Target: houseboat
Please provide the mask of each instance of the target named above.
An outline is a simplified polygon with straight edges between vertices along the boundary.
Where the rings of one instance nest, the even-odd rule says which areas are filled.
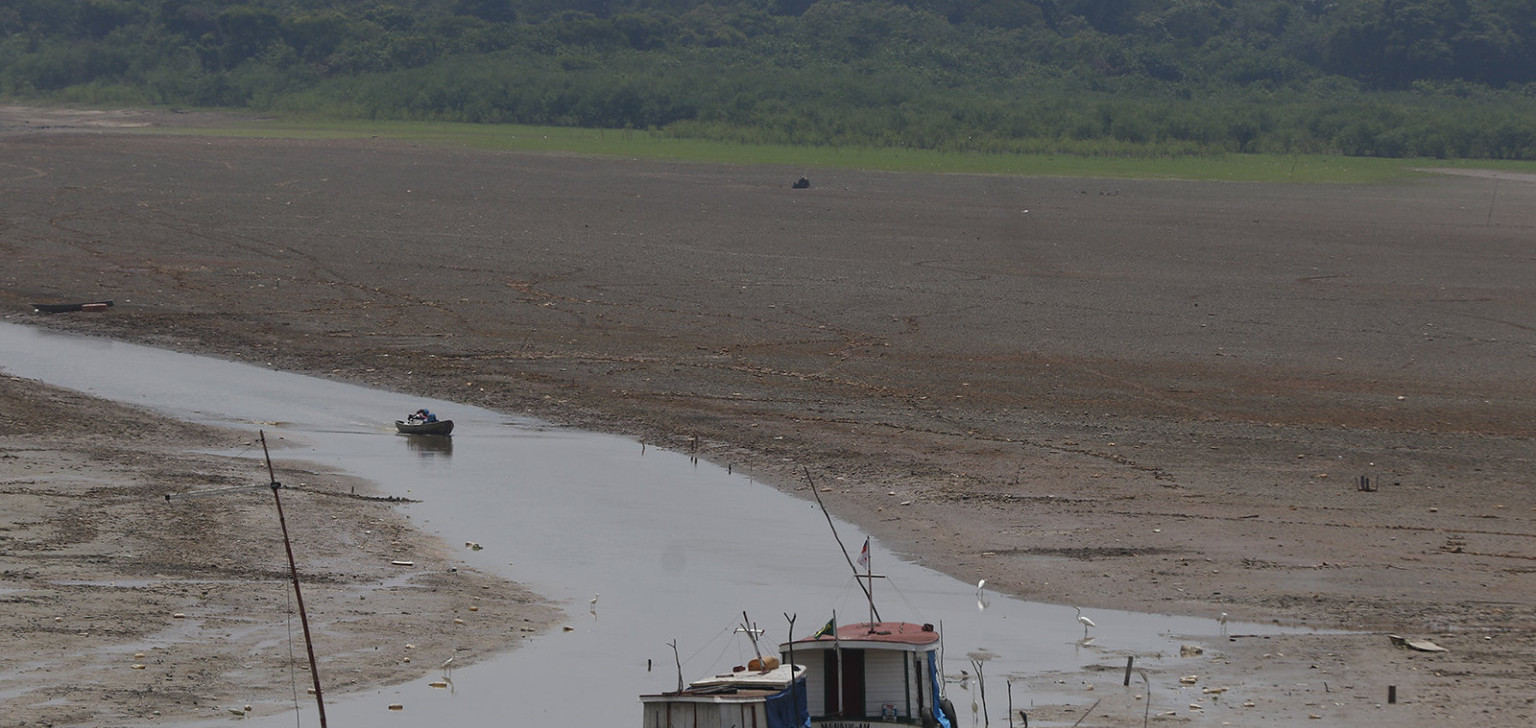
[[[954,711],[943,697],[940,659],[941,637],[933,625],[902,622],[873,621],[839,626],[833,624],[815,635],[780,645],[781,655],[795,654],[795,660],[805,666],[807,707],[813,725],[823,728],[851,728],[879,723],[954,726]]]

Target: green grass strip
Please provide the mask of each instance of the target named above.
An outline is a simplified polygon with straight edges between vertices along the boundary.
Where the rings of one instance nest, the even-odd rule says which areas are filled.
[[[1395,159],[1317,155],[1226,154],[1171,156],[1086,156],[1067,154],[989,154],[882,148],[849,148],[760,145],[676,138],[644,131],[427,122],[317,120],[279,117],[227,126],[171,129],[153,128],[146,132],[262,138],[320,139],[383,139],[489,150],[556,153],[623,158],[793,167],[808,173],[818,168],[937,173],[1317,184],[1322,183],[1380,184],[1419,177],[1426,168],[1490,169],[1536,174],[1536,162],[1473,160]]]

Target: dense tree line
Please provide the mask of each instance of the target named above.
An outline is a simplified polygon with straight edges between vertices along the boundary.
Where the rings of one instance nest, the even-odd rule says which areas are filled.
[[[804,144],[902,146],[987,152],[1060,151],[1094,154],[1169,154],[1223,151],[1318,152],[1384,156],[1536,158],[1536,3],[1526,0],[695,0],[7,0],[0,8],[0,96],[90,102],[284,109],[357,117],[640,128],[693,137]]]

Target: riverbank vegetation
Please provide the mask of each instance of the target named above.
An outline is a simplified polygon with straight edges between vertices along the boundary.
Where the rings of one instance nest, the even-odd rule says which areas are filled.
[[[1325,154],[1195,154],[1166,157],[1141,155],[1089,156],[1066,154],[1010,154],[862,146],[753,144],[680,137],[652,131],[426,121],[350,120],[280,115],[209,126],[155,128],[154,133],[298,139],[388,139],[456,147],[504,151],[545,152],[638,159],[782,166],[805,172],[816,169],[857,169],[904,172],[1259,182],[1380,184],[1471,165],[1488,171],[1536,175],[1536,160],[1450,160],[1355,157]]]
[[[15,0],[0,10],[0,97],[73,103],[237,108],[343,119],[434,121],[636,130],[658,137],[758,145],[1159,159],[1233,153],[1261,153],[1295,160],[1309,155],[1536,160],[1536,6],[1522,0],[716,0]]]

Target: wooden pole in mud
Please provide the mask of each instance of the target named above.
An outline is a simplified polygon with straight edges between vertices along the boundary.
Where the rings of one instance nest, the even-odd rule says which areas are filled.
[[[986,702],[984,674],[984,661],[973,659],[972,662],[973,667],[976,671],[978,690],[980,698],[980,704],[983,721],[984,726],[990,726],[990,718],[987,711]]]
[[[1145,670],[1141,670],[1137,672],[1143,680],[1145,688],[1145,702],[1143,728],[1146,728],[1149,722],[1151,697],[1150,681]]]
[[[791,703],[797,724],[801,722],[800,701],[794,652],[794,640],[793,631],[797,615],[792,615],[788,613],[783,613],[789,624],[787,643],[789,647],[788,656],[790,679],[790,689]],[[809,716],[808,711],[804,716],[808,722]]]
[[[1012,689],[1012,681],[1011,677],[1006,678],[1008,704],[1007,713],[1009,720],[1008,725],[1011,727],[1013,723],[1012,717],[1014,713]]]
[[[321,728],[326,728],[327,724],[323,703],[322,692],[307,614],[304,605],[294,557],[279,494],[282,485],[276,480],[263,430],[260,437],[269,473],[270,485],[276,505],[283,536],[285,549],[290,567],[290,571],[311,671]]]
[[[1077,728],[1102,701],[1101,699],[1095,701],[1079,718],[1073,725],[1073,728]]]

